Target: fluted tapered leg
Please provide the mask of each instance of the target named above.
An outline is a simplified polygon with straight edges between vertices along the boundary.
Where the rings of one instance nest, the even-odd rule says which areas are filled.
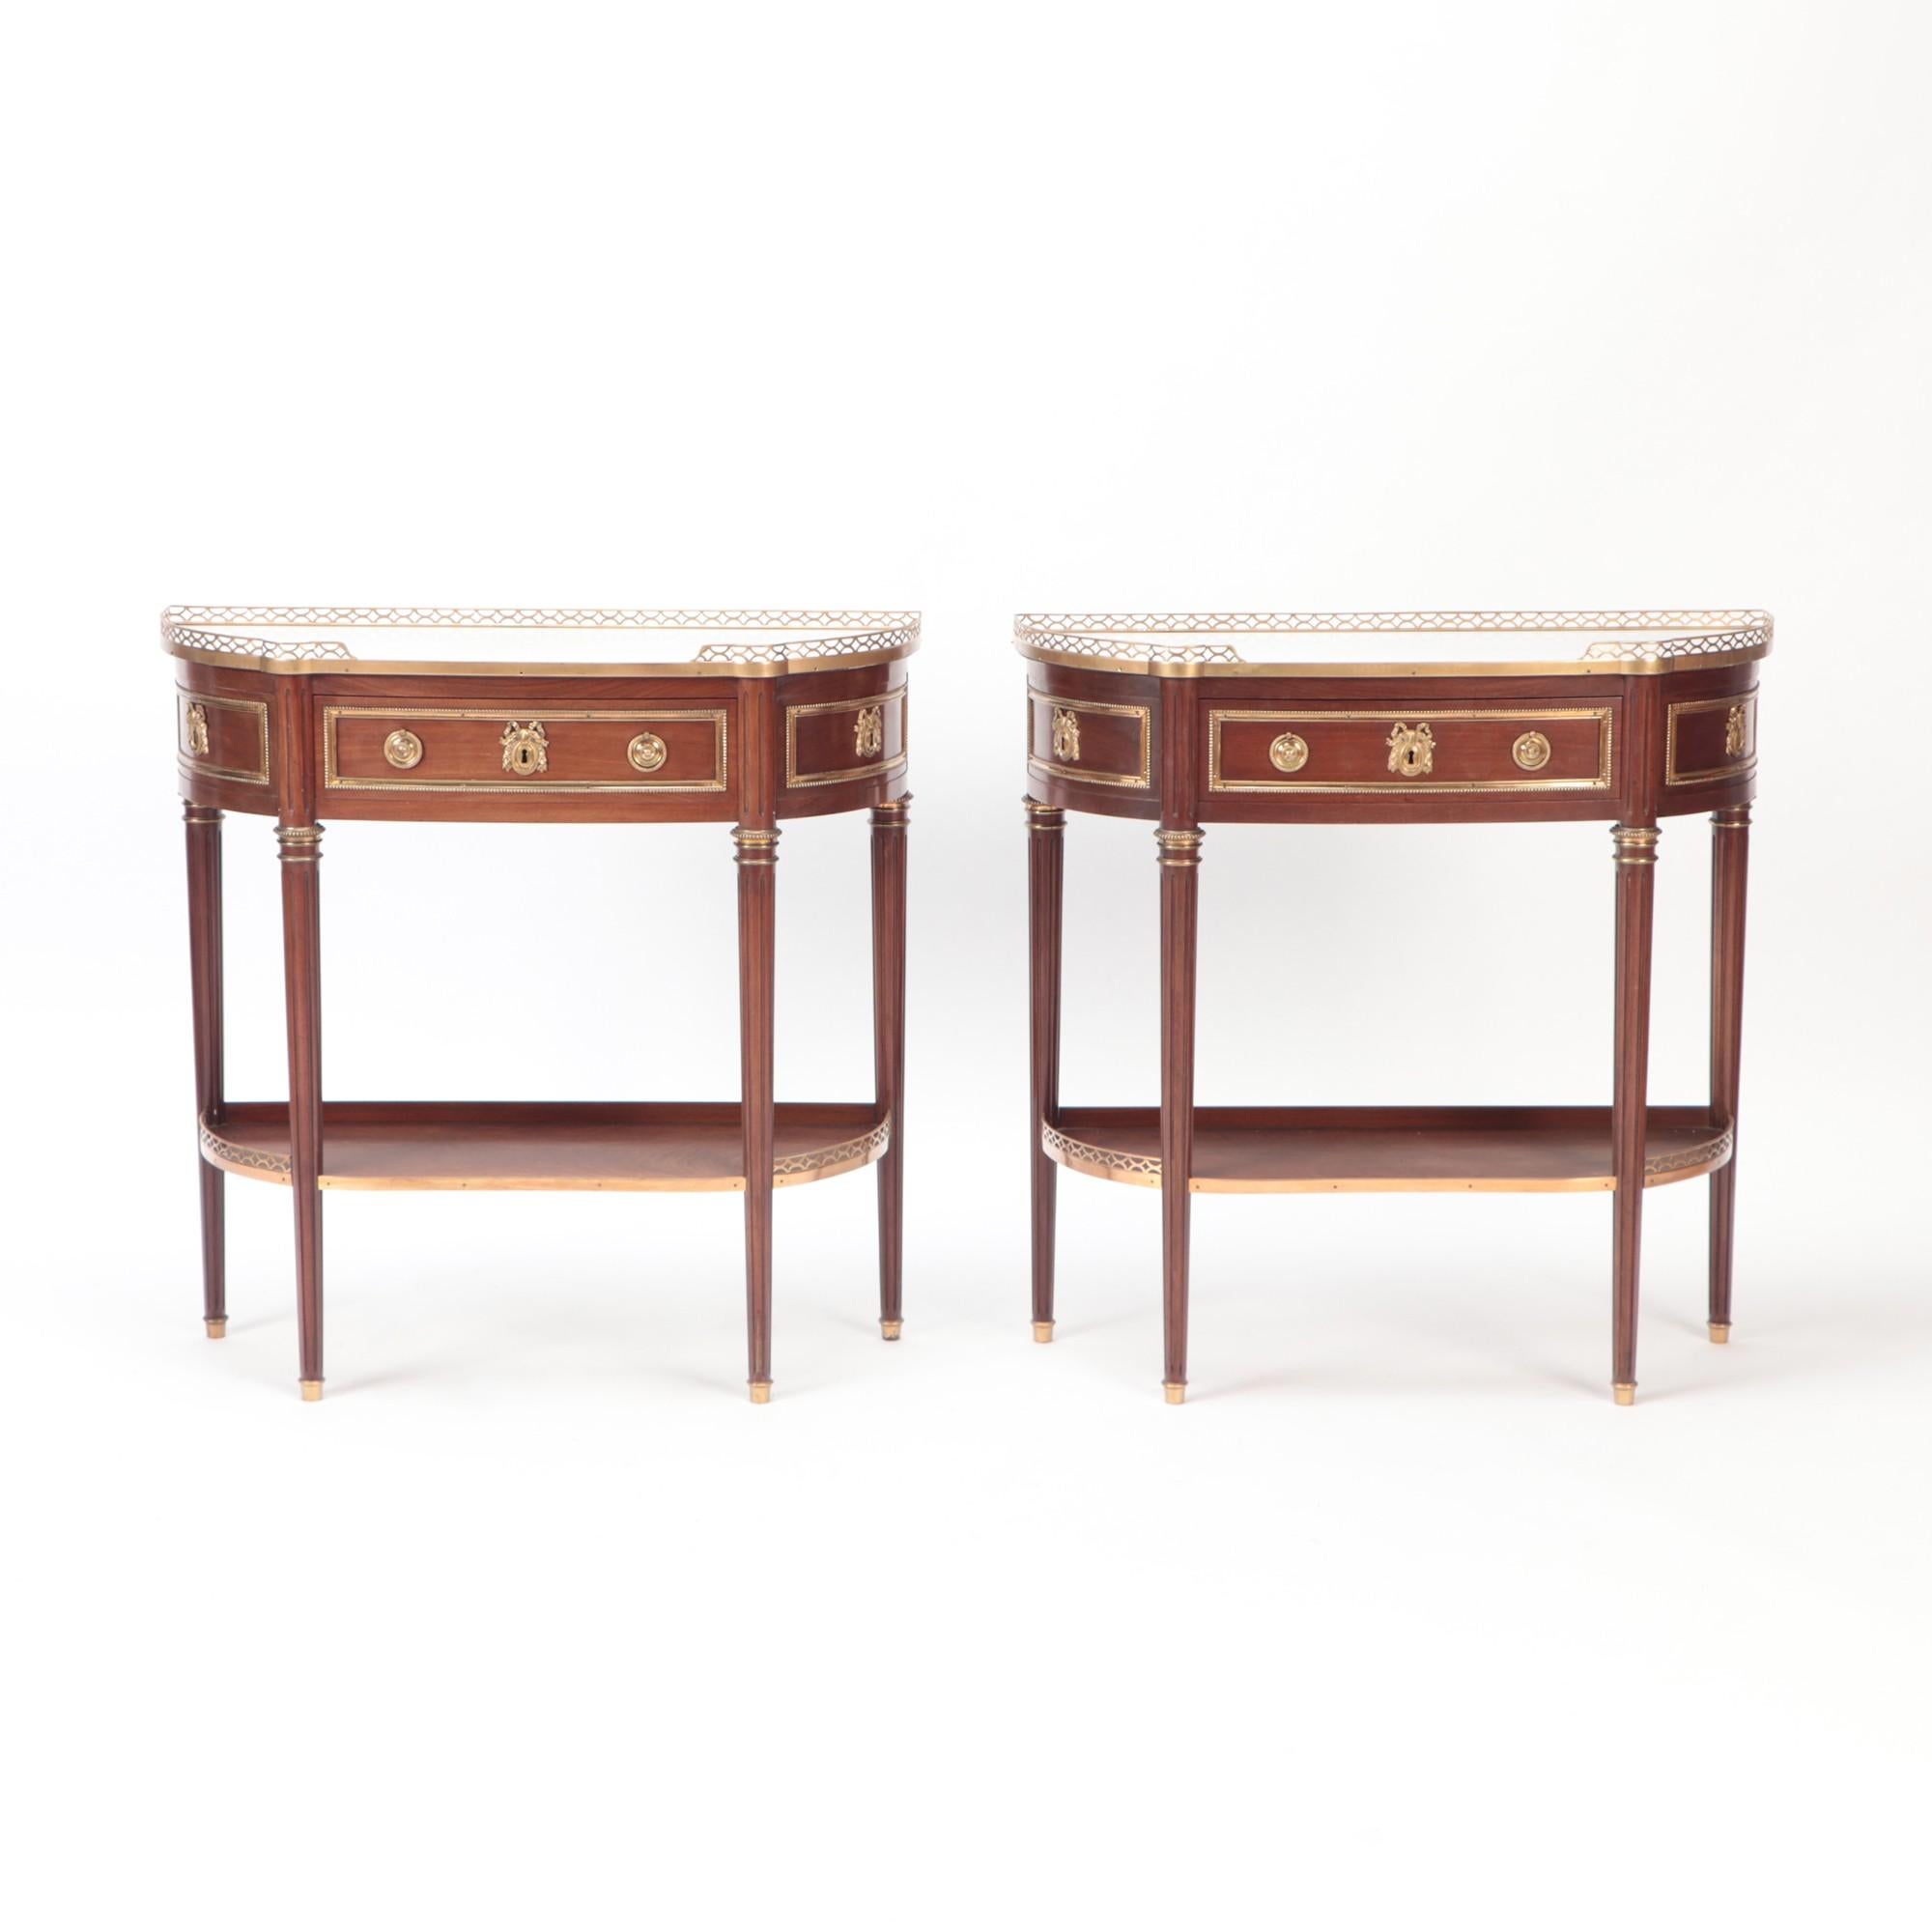
[[[1611,1131],[1615,1191],[1613,1197],[1613,1393],[1619,1406],[1634,1403],[1640,1241],[1645,1180],[1648,1038],[1653,912],[1658,832],[1655,826],[1621,825],[1614,828],[1616,884],[1614,1080]]]
[[[1711,1103],[1713,1111],[1731,1123],[1732,1157],[1710,1176],[1709,1286],[1708,1331],[1713,1343],[1728,1343],[1732,1320],[1732,1264],[1738,1138],[1747,890],[1750,808],[1749,804],[1722,809],[1713,815],[1712,926]]]
[[[185,808],[194,1051],[194,1075],[197,1120],[216,1123],[224,1101],[221,854],[221,810],[189,803]],[[225,1174],[201,1153],[197,1135],[205,1326],[210,1339],[225,1336]]]
[[[1203,835],[1198,828],[1164,828],[1156,833],[1161,883],[1161,1139],[1165,1359],[1163,1384],[1168,1403],[1183,1401],[1186,1381],[1192,1153],[1198,874]]]
[[[319,1179],[322,1161],[322,1113],[319,926],[319,869],[322,831],[318,826],[282,825],[277,831],[282,891],[290,1100],[290,1149],[297,1246],[300,1389],[304,1401],[320,1401],[323,1390],[323,1225]]]
[[[905,1015],[907,911],[907,847],[910,797],[873,808],[871,818],[875,1100],[888,1125],[888,1147],[878,1165],[880,1322],[884,1339],[898,1340],[902,1326],[903,1074]]]
[[[1032,1321],[1035,1341],[1050,1342],[1054,1332],[1057,1185],[1058,1164],[1044,1151],[1042,1133],[1058,1117],[1062,971],[1062,922],[1065,811],[1030,799],[1023,800],[1029,829],[1030,1057],[1031,1105],[1029,1118],[1032,1187]]]
[[[734,829],[738,881],[742,1123],[744,1171],[749,1377],[751,1400],[767,1403],[771,1394],[772,1220],[775,1122],[774,1052],[775,1006],[775,872],[779,834],[775,829],[740,826]]]

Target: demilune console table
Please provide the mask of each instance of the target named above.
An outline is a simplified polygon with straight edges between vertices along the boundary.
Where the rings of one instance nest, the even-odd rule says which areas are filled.
[[[1612,1388],[1619,1406],[1635,1401],[1639,1243],[1644,1188],[1710,1175],[1709,1337],[1729,1341],[1748,823],[1757,761],[1758,662],[1771,650],[1772,619],[1757,611],[1019,617],[1014,641],[1029,664],[1028,739],[1032,986],[1033,1315],[1036,1341],[1053,1339],[1057,1169],[1162,1191],[1166,1400],[1182,1402],[1187,1379],[1190,1203],[1195,1193],[1387,1191],[1611,1191],[1613,1199]],[[1614,1044],[1610,1105],[1554,1107],[1196,1107],[1194,1094],[1196,913],[1205,825],[1491,822],[1610,820],[1615,886]],[[1064,1106],[1059,1094],[1063,838],[1068,810],[1153,822],[1161,903],[1161,1095],[1158,1108]],[[1710,1093],[1701,1104],[1651,1106],[1646,1094],[1652,909],[1661,818],[1710,811],[1713,832]]]
[[[334,1189],[741,1190],[744,1194],[751,1399],[771,1396],[772,1191],[878,1164],[881,1331],[891,1341],[901,1333],[901,1179],[907,827],[905,660],[918,646],[919,617],[906,612],[177,607],[163,614],[163,645],[176,660],[176,743],[185,820],[207,1334],[226,1334],[223,1177],[230,1173],[294,1189],[301,1396],[323,1394],[323,1191]],[[320,1065],[319,878],[324,818],[497,823],[731,823],[737,868],[741,1037],[740,1095],[723,1102],[369,1102],[324,1100]],[[869,1102],[774,1102],[775,881],[781,819],[870,808],[875,1081]],[[281,868],[290,1098],[232,1102],[224,1092],[220,827],[226,810],[274,817]],[[354,656],[345,638],[379,639],[381,657]]]

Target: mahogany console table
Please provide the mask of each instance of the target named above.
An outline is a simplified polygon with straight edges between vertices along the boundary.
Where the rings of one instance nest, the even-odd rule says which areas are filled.
[[[1758,663],[1771,649],[1772,619],[1757,611],[1264,615],[1020,616],[1014,641],[1029,664],[1028,738],[1032,979],[1033,1307],[1035,1340],[1053,1339],[1057,1168],[1162,1191],[1166,1399],[1181,1403],[1186,1385],[1190,1201],[1195,1193],[1481,1190],[1613,1192],[1612,1387],[1618,1405],[1634,1403],[1639,1239],[1644,1188],[1710,1174],[1709,1337],[1729,1340],[1747,841],[1757,753]],[[1612,820],[1615,889],[1615,1039],[1611,1105],[1558,1107],[1196,1107],[1194,1095],[1196,907],[1205,825],[1586,820]],[[1059,1094],[1063,839],[1067,810],[1153,822],[1161,903],[1161,1094],[1158,1108],[1064,1106]],[[1652,912],[1660,818],[1709,810],[1714,829],[1710,1095],[1701,1105],[1650,1106],[1646,1093]]]
[[[301,1396],[323,1394],[323,1192],[333,1188],[737,1190],[744,1192],[751,1399],[771,1396],[772,1191],[878,1163],[881,1332],[895,1341],[901,1330],[901,1143],[908,792],[904,660],[918,647],[919,617],[907,612],[177,608],[163,614],[163,643],[176,662],[176,742],[185,815],[207,1334],[226,1334],[223,1177],[230,1173],[294,1189]],[[319,867],[325,818],[498,823],[730,823],[736,850],[742,1075],[738,1098],[716,1103],[326,1102],[320,1070]],[[781,819],[870,808],[875,1088],[869,1102],[774,1102],[775,884]],[[281,867],[290,1087],[289,1101],[230,1101],[223,1086],[220,826],[225,810],[274,817]],[[388,656],[355,657],[343,639],[373,634]],[[557,656],[528,661],[532,644]]]

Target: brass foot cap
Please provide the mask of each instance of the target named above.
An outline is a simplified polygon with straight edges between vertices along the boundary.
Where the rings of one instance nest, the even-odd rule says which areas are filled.
[[[1615,1383],[1613,1387],[1613,1395],[1616,1405],[1626,1406],[1634,1406],[1636,1387],[1635,1383]]]
[[[1164,1400],[1170,1405],[1179,1405],[1184,1402],[1186,1384],[1182,1382],[1163,1382]]]
[[[771,1401],[772,1385],[771,1381],[753,1381],[749,1384],[750,1399],[753,1404],[766,1405]]]
[[[1722,1345],[1728,1344],[1730,1333],[1730,1323],[1712,1322],[1708,1324],[1710,1341],[1714,1344]]]
[[[895,1341],[899,1339],[902,1331],[902,1319],[893,1319],[881,1318],[880,1327],[883,1338],[888,1341]]]
[[[226,1318],[205,1318],[206,1330],[209,1339],[224,1339],[226,1330]]]
[[[313,1403],[322,1401],[324,1385],[322,1379],[306,1380],[299,1381],[300,1397],[303,1402]]]
[[[1047,1344],[1053,1341],[1055,1323],[1052,1320],[1037,1321],[1032,1323],[1033,1337],[1036,1343]]]

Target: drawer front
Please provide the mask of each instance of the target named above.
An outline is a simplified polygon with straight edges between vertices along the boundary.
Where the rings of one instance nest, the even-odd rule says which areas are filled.
[[[1028,712],[1028,764],[1033,774],[1073,781],[1146,790],[1151,788],[1151,707],[1062,697],[1030,691]]]
[[[270,774],[269,708],[267,702],[216,696],[177,688],[178,763],[184,772],[267,786]]]
[[[1704,784],[1747,777],[1756,771],[1757,689],[1717,698],[1675,702],[1667,705],[1665,736],[1665,781],[1667,785]]]
[[[891,776],[902,771],[907,765],[907,688],[902,684],[866,696],[785,706],[785,786],[798,789]]]
[[[1614,759],[1614,707],[1454,707],[1402,711],[1302,708],[1209,710],[1208,759],[1209,792],[1447,793],[1456,794],[1611,790]]]
[[[585,793],[712,792],[725,790],[728,778],[728,712],[724,708],[675,707],[509,714],[506,710],[327,706],[322,716],[324,791],[490,793]]]

